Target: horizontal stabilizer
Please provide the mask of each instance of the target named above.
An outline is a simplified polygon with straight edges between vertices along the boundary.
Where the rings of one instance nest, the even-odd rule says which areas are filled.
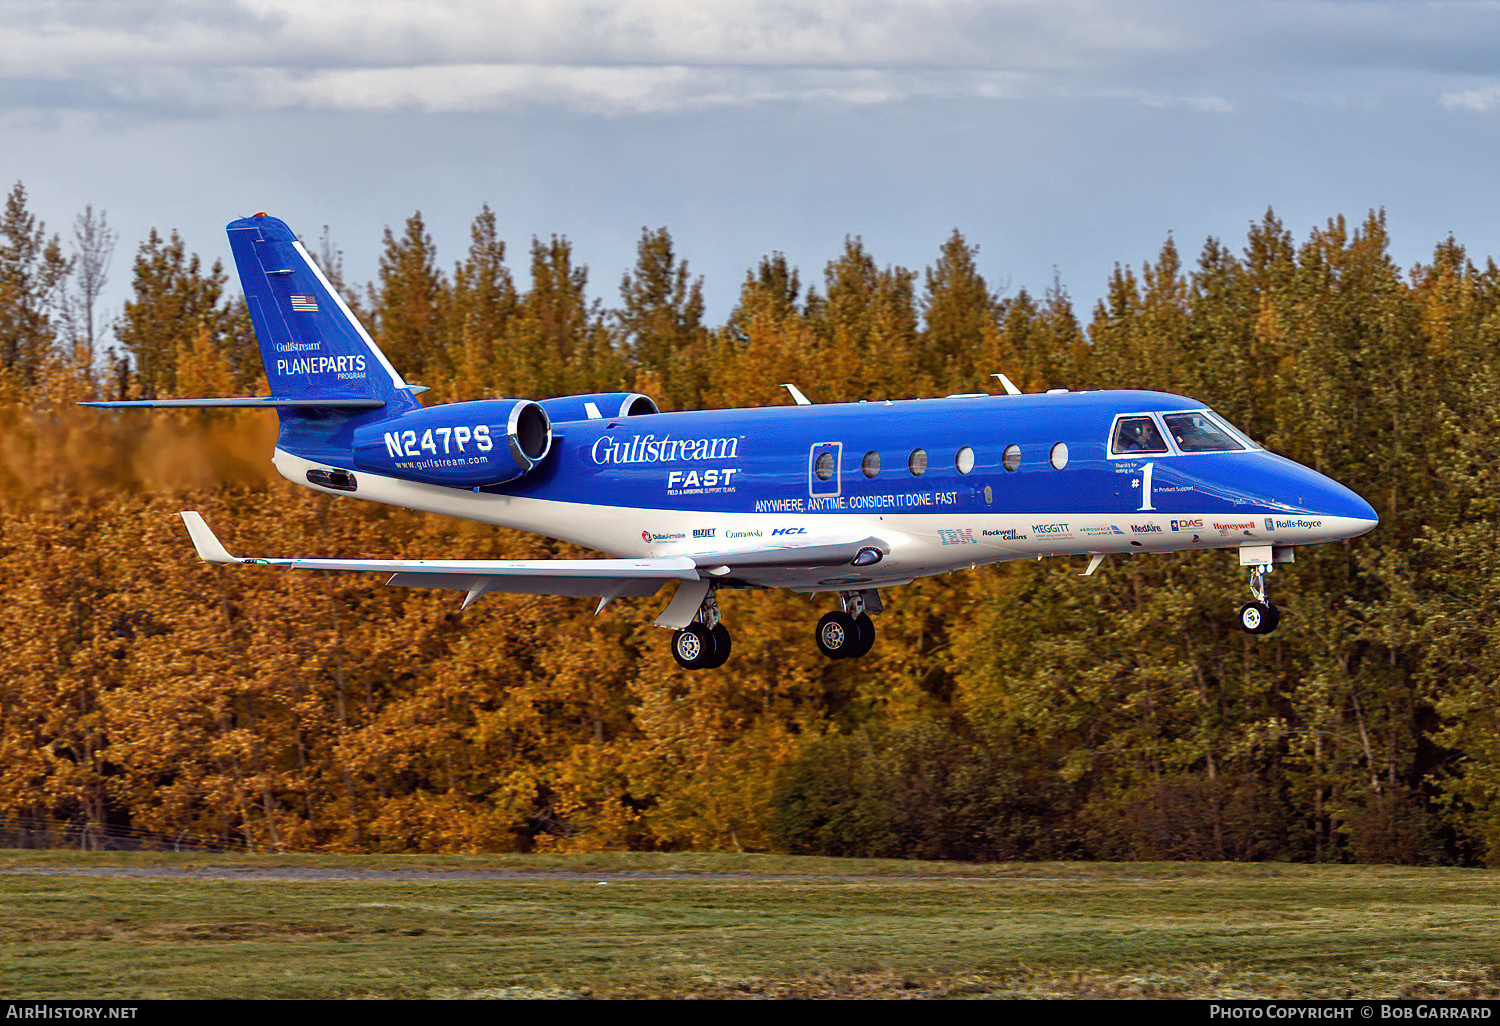
[[[653,594],[664,583],[675,580],[698,581],[700,577],[693,560],[687,556],[643,559],[529,560],[468,560],[241,558],[231,556],[196,511],[183,511],[182,516],[200,558],[210,561],[322,570],[380,572],[390,574],[389,585],[440,588],[464,591],[469,595],[464,605],[486,592],[581,596],[643,596]]]
[[[269,397],[227,397],[223,398],[197,398],[83,402],[78,405],[100,408],[260,408],[264,409],[297,408],[372,409],[387,405],[382,399],[335,397],[311,399],[300,399]]]

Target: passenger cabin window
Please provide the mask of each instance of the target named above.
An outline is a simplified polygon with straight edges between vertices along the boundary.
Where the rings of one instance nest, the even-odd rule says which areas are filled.
[[[1233,451],[1244,450],[1243,446],[1206,415],[1200,412],[1164,414],[1163,418],[1179,449],[1185,453]]]
[[[815,474],[819,480],[826,481],[832,478],[835,468],[835,460],[833,454],[825,451],[817,456],[815,463]]]
[[[1013,472],[1017,470],[1021,464],[1022,457],[1020,448],[1017,444],[1012,444],[1007,446],[1003,453],[1002,464],[1005,470],[1009,472]]]
[[[914,476],[920,476],[926,473],[928,460],[925,450],[918,448],[913,451],[910,456],[908,462],[908,468],[910,473]]]
[[[866,453],[862,461],[862,471],[867,478],[874,478],[880,473],[881,467],[881,457],[877,451],[872,450]]]
[[[970,447],[966,446],[957,451],[955,458],[955,466],[958,471],[963,474],[968,474],[973,470],[975,463],[975,455],[974,450]]]
[[[1116,454],[1165,454],[1169,452],[1168,446],[1152,418],[1148,416],[1123,416],[1117,421],[1112,442],[1112,452]]]

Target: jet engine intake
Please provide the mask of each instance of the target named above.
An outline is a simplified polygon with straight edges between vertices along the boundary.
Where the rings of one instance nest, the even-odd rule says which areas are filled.
[[[558,423],[596,419],[614,419],[655,414],[660,412],[655,401],[643,394],[631,392],[617,392],[556,397],[540,401],[539,405],[544,408],[553,421]]]

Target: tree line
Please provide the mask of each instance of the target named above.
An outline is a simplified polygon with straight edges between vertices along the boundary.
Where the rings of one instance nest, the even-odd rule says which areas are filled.
[[[9,630],[0,655],[0,812],[309,850],[428,851],[717,848],[947,858],[1213,859],[1488,864],[1500,862],[1500,468],[1493,441],[1500,426],[1500,270],[1448,238],[1411,269],[1392,261],[1383,212],[1352,223],[1337,215],[1299,239],[1268,210],[1233,245],[1209,238],[1189,263],[1171,238],[1139,265],[1119,263],[1085,324],[1062,285],[1004,295],[977,270],[977,248],[955,229],[921,271],[881,263],[853,236],[813,281],[775,252],[748,270],[726,324],[706,324],[701,286],[665,229],[646,229],[607,307],[564,237],[531,240],[525,277],[511,270],[494,212],[481,209],[462,258],[444,265],[419,214],[383,236],[377,280],[354,286],[328,233],[308,247],[406,379],[431,386],[426,402],[636,389],[670,410],[786,403],[779,382],[798,381],[814,400],[890,399],[978,391],[1000,370],[1026,388],[1152,388],[1200,398],[1270,448],[1347,484],[1376,506],[1380,530],[1350,543],[1303,549],[1271,579],[1284,626],[1268,638],[1241,634],[1230,616],[1247,592],[1242,568],[1225,552],[1118,558],[1087,579],[1071,559],[1016,563],[926,580],[888,592],[877,647],[860,662],[826,661],[809,642],[814,603],[789,593],[725,594],[736,654],[718,673],[679,672],[645,602],[593,606],[564,598],[493,596],[460,613],[450,594],[387,588],[366,576],[248,571],[197,563],[174,513],[199,508],[236,552],[534,559],[586,554],[543,538],[309,493],[268,472],[275,423],[236,411],[109,415],[73,405],[88,397],[252,394],[265,388],[249,319],[220,262],[205,263],[174,233],[153,232],[135,250],[129,301],[108,326],[96,308],[115,239],[103,214],[86,208],[68,242],[47,233],[15,186],[0,221],[0,582]]]

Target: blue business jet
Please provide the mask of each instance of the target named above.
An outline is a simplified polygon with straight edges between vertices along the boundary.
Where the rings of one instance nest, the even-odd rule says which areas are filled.
[[[815,643],[830,658],[860,657],[871,648],[882,589],[962,568],[1048,556],[1087,555],[1089,575],[1111,554],[1233,548],[1250,575],[1251,600],[1239,610],[1243,630],[1268,634],[1281,619],[1266,593],[1266,575],[1300,546],[1357,538],[1379,523],[1371,505],[1339,483],[1264,449],[1198,400],[1147,390],[1022,394],[1001,374],[1006,395],[812,405],[791,385],[795,406],[663,413],[649,397],[631,392],[542,399],[490,399],[422,408],[412,387],[388,361],[283,221],[260,212],[227,225],[230,244],[261,349],[271,397],[93,402],[100,407],[227,407],[276,409],[282,423],[272,462],[283,477],[313,490],[531,531],[611,554],[618,558],[534,561],[238,558],[229,554],[196,511],[182,514],[199,556],[206,561],[387,573],[387,584],[457,590],[465,607],[489,592],[597,597],[599,610],[616,597],[652,595],[669,582],[677,589],[655,624],[673,630],[672,654],[684,669],[720,667],[732,649],[715,597],[720,588],[784,588],[807,593],[836,592],[842,606],[819,620]]]

